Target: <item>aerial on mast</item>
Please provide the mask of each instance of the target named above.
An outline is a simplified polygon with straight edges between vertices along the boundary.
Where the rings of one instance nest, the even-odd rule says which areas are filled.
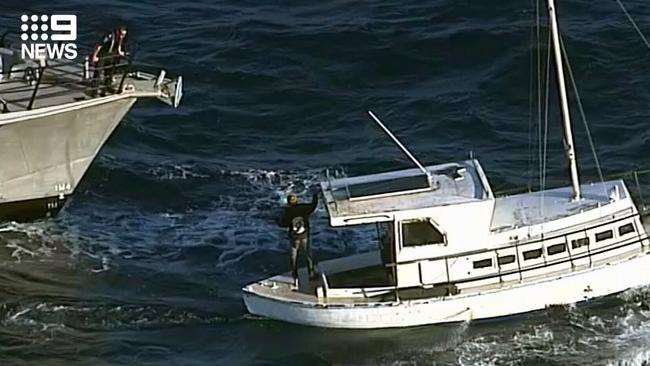
[[[368,113],[372,118],[384,131],[407,156],[426,176],[430,187],[434,189],[436,185],[434,183],[432,174],[418,161],[415,157],[397,138],[381,121],[373,112],[369,110]]]
[[[558,29],[557,15],[554,0],[548,0],[548,8],[552,37],[554,56],[556,67],[563,123],[565,137],[564,141],[566,157],[569,164],[573,190],[573,200],[579,200],[581,196],[578,171],[572,133],[570,115],[566,89],[563,65],[563,59],[561,51],[559,30]]]

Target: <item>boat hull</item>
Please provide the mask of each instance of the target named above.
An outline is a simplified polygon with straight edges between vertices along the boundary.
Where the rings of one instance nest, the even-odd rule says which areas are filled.
[[[14,116],[0,115],[0,160],[2,164],[0,171],[0,221],[26,221],[54,215],[63,207],[67,196],[72,194],[99,151],[128,111],[138,98],[117,95],[80,102],[61,107],[47,108],[18,113]]]
[[[5,221],[26,222],[36,220],[42,218],[47,218],[55,216],[63,207],[67,201],[68,197],[67,196],[61,197],[57,196],[55,197],[49,197],[38,199],[34,199],[0,204],[0,222]]]
[[[650,252],[641,252],[636,256],[618,263],[613,263],[535,282],[521,283],[510,287],[486,291],[481,293],[463,294],[439,298],[375,303],[356,303],[331,305],[326,302],[315,302],[285,301],[256,293],[246,286],[243,291],[244,302],[249,312],[253,314],[287,322],[320,327],[359,329],[404,327],[495,318],[509,316],[544,309],[549,306],[571,304],[621,292],[627,289],[646,285],[650,283]]]

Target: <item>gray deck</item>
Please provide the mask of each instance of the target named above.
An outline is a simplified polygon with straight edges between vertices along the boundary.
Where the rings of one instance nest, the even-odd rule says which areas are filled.
[[[65,104],[81,100],[90,98],[89,87],[89,81],[82,81],[83,69],[82,65],[68,62],[63,62],[51,61],[44,74],[36,95],[33,109]],[[30,101],[36,86],[36,81],[31,85],[27,82],[22,80],[23,71],[12,71],[12,78],[0,80],[0,97],[7,102],[9,112],[15,112],[27,110]]]
[[[515,228],[533,225],[558,219],[603,206],[611,202],[607,192],[617,186],[621,199],[627,198],[627,192],[622,180],[599,183],[581,185],[582,199],[575,202],[571,200],[573,193],[571,187],[566,187],[537,192],[526,193],[507,197],[500,197],[496,199],[494,212],[491,224],[491,231],[503,231]]]
[[[33,104],[32,109],[63,105],[70,103],[102,97],[101,89],[97,96],[92,96],[92,79],[83,79],[83,64],[67,61],[50,60],[45,70]],[[35,80],[31,84],[23,79],[24,72],[18,67],[18,72],[13,69],[10,79],[4,75],[0,82],[0,99],[6,101],[9,113],[18,112],[27,110],[37,84]],[[159,97],[158,92],[154,86],[155,76],[142,77],[141,73],[131,73],[124,79],[124,85],[132,85],[138,93],[137,97],[146,96]],[[124,74],[116,69],[114,76],[114,87],[117,89]],[[164,84],[175,82],[165,78]],[[172,100],[163,100],[164,102],[170,104]],[[116,94],[108,92],[104,95]],[[32,63],[31,66],[37,66]],[[169,98],[173,98],[173,94]]]

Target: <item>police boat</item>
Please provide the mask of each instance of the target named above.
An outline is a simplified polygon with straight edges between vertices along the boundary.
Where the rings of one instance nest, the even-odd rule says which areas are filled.
[[[5,44],[0,45],[0,221],[24,221],[52,216],[58,212],[78,185],[84,174],[112,133],[137,100],[143,98],[155,98],[173,107],[179,106],[183,93],[183,81],[181,76],[170,78],[163,69],[156,74],[137,70],[129,57],[106,61],[102,68],[93,68],[87,60],[78,62],[61,59],[21,59],[20,51]],[[104,78],[109,76],[111,80],[97,80],[97,74]]]

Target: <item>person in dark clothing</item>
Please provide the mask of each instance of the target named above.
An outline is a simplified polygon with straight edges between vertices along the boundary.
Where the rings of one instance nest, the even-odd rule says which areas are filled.
[[[102,78],[104,89],[101,94],[104,95],[108,92],[114,92],[113,83],[113,77],[120,58],[126,57],[126,47],[127,27],[124,25],[120,25],[110,32],[104,35],[100,43],[95,46],[91,58],[91,63],[94,69],[92,84],[92,95],[96,97]]]
[[[298,287],[298,256],[300,251],[303,251],[307,257],[309,277],[313,280],[316,276],[310,245],[310,230],[309,217],[314,211],[318,204],[318,193],[313,193],[312,202],[300,204],[296,195],[291,192],[287,197],[287,204],[282,217],[279,223],[281,227],[288,228],[288,233],[291,245],[291,265],[294,287]]]

